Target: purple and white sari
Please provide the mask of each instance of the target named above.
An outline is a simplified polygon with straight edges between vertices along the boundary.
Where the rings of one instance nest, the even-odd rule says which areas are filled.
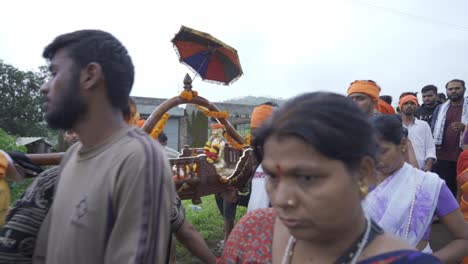
[[[403,167],[387,178],[373,190],[369,193],[362,204],[364,211],[387,232],[397,236],[408,242],[410,245],[415,246],[421,241],[425,232],[432,221],[437,204],[440,190],[443,182],[436,174],[417,169],[406,163]]]

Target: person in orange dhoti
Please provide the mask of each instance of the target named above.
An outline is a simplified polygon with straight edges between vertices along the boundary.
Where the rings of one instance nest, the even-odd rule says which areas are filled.
[[[261,166],[258,166],[252,179],[251,184],[251,193],[248,205],[248,211],[251,211],[262,208],[268,208],[270,204],[270,201],[265,188],[265,175]],[[267,104],[263,104],[254,108],[251,118],[251,131],[254,135],[256,130],[273,114],[274,108],[272,105]]]
[[[468,221],[468,150],[464,150],[459,156],[457,163],[457,181],[459,188],[459,195],[460,209],[466,221]],[[464,257],[462,264],[468,264],[468,257]]]

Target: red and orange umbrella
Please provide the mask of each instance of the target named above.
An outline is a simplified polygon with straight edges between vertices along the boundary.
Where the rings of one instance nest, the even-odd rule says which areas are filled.
[[[179,57],[180,62],[185,64],[204,80],[227,85],[232,83],[238,79],[243,74],[238,55],[235,49],[206,33],[182,26],[180,30],[171,41],[174,45]]]

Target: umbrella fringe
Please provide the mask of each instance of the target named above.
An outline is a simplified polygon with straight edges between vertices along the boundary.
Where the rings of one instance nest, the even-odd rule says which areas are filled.
[[[243,73],[236,77],[228,83],[220,81],[213,80],[204,78],[199,74],[197,72],[193,67],[182,60],[181,59],[180,63],[183,64],[189,68],[191,72],[192,72],[196,75],[194,76],[199,76],[202,80],[206,82],[215,84],[228,86],[229,85],[238,80],[243,74]]]

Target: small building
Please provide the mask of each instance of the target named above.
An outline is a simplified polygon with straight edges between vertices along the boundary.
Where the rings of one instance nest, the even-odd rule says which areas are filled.
[[[168,147],[178,150],[182,149],[185,143],[186,132],[184,131],[185,113],[184,109],[179,107],[174,107],[167,112],[170,116],[165,126],[164,131],[168,137]],[[147,119],[152,112],[162,103],[167,100],[160,98],[138,97],[130,97],[135,101],[138,111],[142,119]]]
[[[251,114],[255,106],[253,105],[240,104],[226,103],[213,103],[222,111],[227,111],[229,114],[229,118],[228,118],[230,122],[239,134],[244,137],[250,132],[250,124]],[[191,105],[187,105],[186,111],[189,116],[191,113],[199,110],[195,106]],[[209,128],[206,129],[209,130]]]
[[[27,148],[27,152],[30,153],[49,153],[53,152],[53,146],[50,142],[49,143],[45,137],[18,137],[15,143],[19,146],[24,146]]]

